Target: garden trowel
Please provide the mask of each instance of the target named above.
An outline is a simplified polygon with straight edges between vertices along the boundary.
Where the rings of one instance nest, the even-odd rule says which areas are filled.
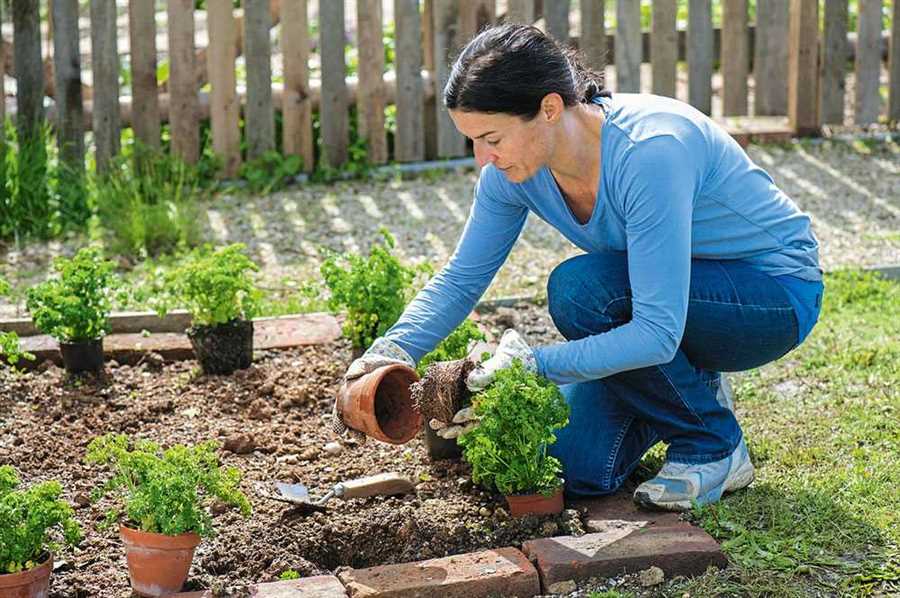
[[[416,486],[407,478],[396,472],[389,472],[345,481],[335,484],[326,494],[319,498],[314,498],[310,496],[308,488],[302,483],[291,484],[275,482],[280,495],[270,497],[296,505],[302,509],[304,513],[320,512],[325,511],[325,503],[333,497],[344,499],[368,497],[378,495],[392,495],[406,493]]]

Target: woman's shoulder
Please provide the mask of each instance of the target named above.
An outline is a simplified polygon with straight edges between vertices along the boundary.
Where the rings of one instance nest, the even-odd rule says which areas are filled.
[[[673,136],[685,142],[706,137],[715,133],[715,124],[709,117],[690,105],[673,98],[649,94],[634,94],[622,93],[613,95],[610,101],[609,120],[630,144],[634,144],[661,136]]]

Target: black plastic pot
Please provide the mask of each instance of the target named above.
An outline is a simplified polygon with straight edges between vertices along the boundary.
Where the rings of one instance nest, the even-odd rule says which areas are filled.
[[[200,363],[204,373],[227,375],[237,370],[249,367],[252,361],[253,345],[253,322],[248,320],[234,320],[228,323],[211,326],[193,326],[186,331],[187,335],[191,342],[195,355]]]
[[[99,372],[103,367],[104,362],[103,345],[103,340],[101,338],[89,341],[67,342],[60,342],[59,347],[64,367],[67,372],[74,374],[85,372]]]
[[[458,459],[462,457],[462,450],[459,446],[455,438],[449,439],[441,438],[427,423],[424,425],[425,435],[425,442],[430,460],[434,461],[445,459]]]

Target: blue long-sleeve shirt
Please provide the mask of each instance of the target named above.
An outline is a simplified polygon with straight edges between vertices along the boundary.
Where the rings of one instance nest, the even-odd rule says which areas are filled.
[[[540,373],[559,384],[602,378],[618,372],[670,362],[680,344],[686,321],[691,259],[744,260],[782,281],[796,308],[802,301],[804,281],[821,281],[817,243],[808,219],[724,130],[695,108],[673,99],[643,94],[616,94],[611,98],[597,98],[607,115],[601,133],[601,176],[595,207],[587,223],[581,224],[571,212],[547,166],[521,184],[512,183],[491,164],[482,169],[476,188],[474,202],[455,252],[442,270],[420,292],[385,336],[397,343],[417,361],[446,337],[471,311],[507,257],[532,211],[586,252],[626,251],[632,291],[632,321],[606,332],[570,342],[533,348]],[[800,321],[801,338],[813,323]]]

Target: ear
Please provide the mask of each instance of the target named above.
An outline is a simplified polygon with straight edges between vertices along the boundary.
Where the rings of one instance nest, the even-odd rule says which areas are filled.
[[[541,102],[540,113],[549,124],[559,120],[565,108],[565,105],[560,95],[555,91],[544,96]]]

